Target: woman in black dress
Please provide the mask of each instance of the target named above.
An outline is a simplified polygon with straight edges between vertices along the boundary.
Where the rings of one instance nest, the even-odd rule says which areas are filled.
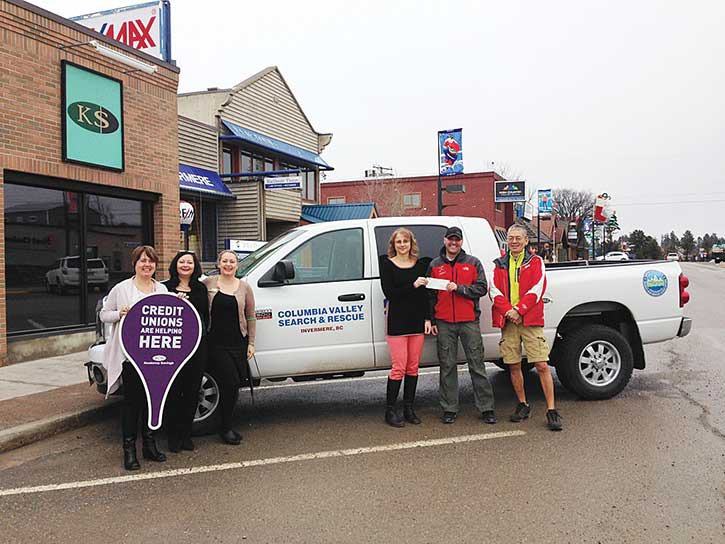
[[[201,339],[197,350],[183,368],[173,383],[166,406],[166,423],[169,450],[173,452],[184,450],[194,450],[194,444],[191,438],[192,425],[197,406],[202,377],[207,363],[207,332],[209,321],[209,304],[207,288],[199,279],[202,273],[200,262],[193,252],[181,251],[173,259],[169,268],[169,279],[163,282],[169,292],[179,294],[188,300],[197,311],[201,320]]]
[[[418,378],[418,369],[424,343],[424,335],[431,332],[430,310],[425,276],[428,263],[418,259],[418,246],[412,231],[401,227],[392,233],[389,243],[387,258],[382,258],[380,274],[383,291],[387,299],[387,339],[392,365],[387,384],[387,389],[385,419],[386,423],[394,427],[404,427],[404,422],[397,413],[395,406],[401,385],[404,377],[404,420],[412,424],[420,424],[421,421],[415,413],[413,407]]]
[[[220,253],[217,264],[220,272],[219,276],[211,276],[204,280],[208,290],[210,313],[209,343],[210,347],[209,367],[216,377],[220,388],[220,407],[221,417],[220,438],[225,444],[236,445],[240,444],[242,437],[233,427],[233,411],[238,398],[239,388],[244,379],[252,380],[249,370],[248,360],[254,357],[256,325],[254,293],[246,281],[236,278],[238,259],[235,252],[227,250]]]

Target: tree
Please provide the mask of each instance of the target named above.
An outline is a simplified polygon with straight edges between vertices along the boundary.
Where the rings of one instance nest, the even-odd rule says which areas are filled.
[[[595,200],[594,194],[589,191],[579,191],[571,189],[553,189],[553,196],[554,202],[553,207],[557,216],[567,221],[575,221],[579,219],[583,220],[592,217]]]
[[[636,258],[641,259],[659,259],[663,256],[660,247],[655,238],[647,235],[641,230],[637,229],[630,233],[627,237],[629,249],[635,253]]]
[[[684,232],[680,241],[680,245],[685,255],[685,260],[689,260],[689,258],[692,254],[693,250],[695,246],[695,240],[691,231],[689,229]]]
[[[400,178],[386,177],[381,178],[368,178],[364,179],[363,183],[356,191],[354,197],[355,201],[360,202],[372,202],[376,204],[377,210],[380,216],[404,216],[406,210],[403,200],[403,183],[401,183]]]

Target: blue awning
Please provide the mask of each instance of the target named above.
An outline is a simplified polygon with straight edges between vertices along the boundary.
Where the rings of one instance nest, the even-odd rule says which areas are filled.
[[[320,205],[303,205],[301,211],[301,219],[313,223],[359,219],[368,219],[377,217],[377,211],[374,203],[369,202],[365,203],[334,204]]]
[[[220,198],[236,198],[216,172],[183,164],[179,164],[179,175],[180,189],[202,193],[209,196]]]
[[[232,134],[219,136],[221,140],[240,140],[277,153],[288,156],[292,159],[309,165],[318,167],[323,170],[333,170],[333,168],[317,154],[307,150],[257,132],[240,126],[227,120],[222,120],[223,124]]]

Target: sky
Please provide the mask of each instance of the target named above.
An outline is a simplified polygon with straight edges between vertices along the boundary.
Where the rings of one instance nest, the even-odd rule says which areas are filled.
[[[334,133],[322,156],[335,168],[326,181],[358,179],[374,164],[393,168],[401,177],[437,173],[436,135],[439,130],[462,127],[465,172],[496,170],[527,181],[527,190],[562,187],[610,194],[623,233],[638,228],[653,236],[690,229],[696,235],[725,231],[725,116],[725,70],[721,67],[725,53],[725,3],[718,0],[558,1],[386,1],[268,0],[264,2],[171,0],[172,54],[181,70],[179,92],[232,86],[269,65],[278,66],[316,131]],[[66,17],[138,3],[130,0],[34,0],[35,4]]]

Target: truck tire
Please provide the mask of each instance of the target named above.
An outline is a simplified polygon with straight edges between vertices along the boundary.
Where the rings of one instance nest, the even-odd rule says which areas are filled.
[[[583,399],[592,400],[608,399],[620,393],[630,380],[633,369],[633,353],[628,341],[618,330],[602,325],[588,325],[566,333],[563,338],[561,347],[557,352],[561,358],[556,363],[557,375],[563,386]]]
[[[202,381],[199,393],[199,399],[192,427],[192,434],[196,436],[211,434],[218,431],[221,417],[220,406],[220,391],[217,378],[210,371],[205,371],[202,377]]]

